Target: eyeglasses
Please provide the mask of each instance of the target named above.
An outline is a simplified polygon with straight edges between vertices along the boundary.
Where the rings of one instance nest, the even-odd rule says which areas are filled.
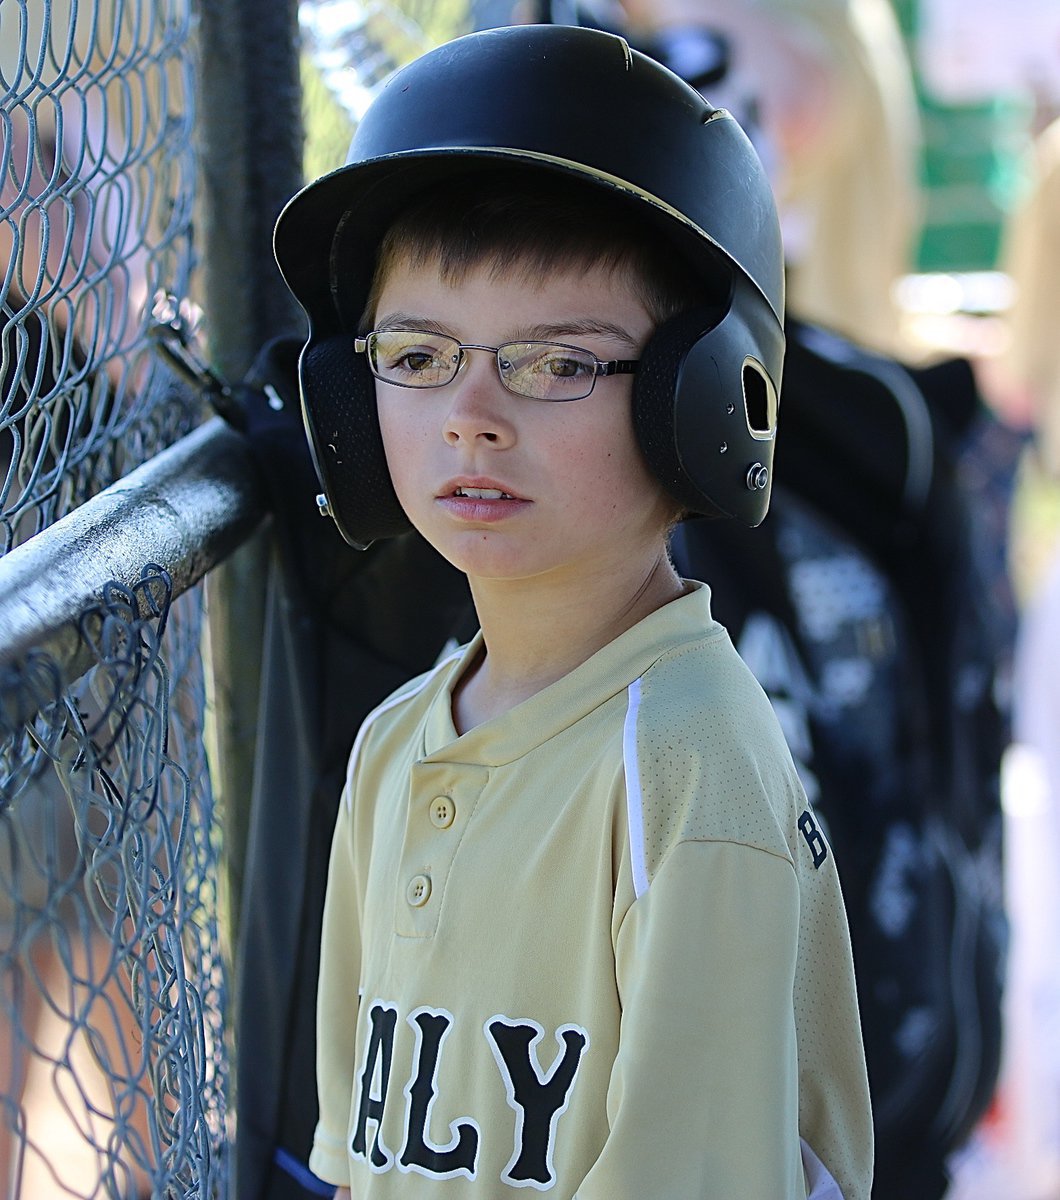
[[[354,351],[366,354],[371,373],[381,381],[409,388],[437,388],[452,382],[464,364],[466,350],[482,350],[494,354],[498,373],[504,388],[517,395],[552,402],[566,402],[586,397],[593,391],[597,377],[635,373],[638,360],[602,361],[585,349],[560,343],[537,341],[510,342],[498,347],[460,343],[452,337],[424,330],[376,330],[354,340]]]

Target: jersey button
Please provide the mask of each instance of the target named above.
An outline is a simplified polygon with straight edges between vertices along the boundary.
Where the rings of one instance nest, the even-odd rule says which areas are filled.
[[[446,796],[439,796],[432,801],[430,807],[430,820],[437,829],[445,829],[451,826],[455,818],[455,804],[451,798]]]
[[[431,880],[426,874],[416,874],[409,882],[406,893],[407,902],[414,907],[420,907],[426,904],[431,894]]]

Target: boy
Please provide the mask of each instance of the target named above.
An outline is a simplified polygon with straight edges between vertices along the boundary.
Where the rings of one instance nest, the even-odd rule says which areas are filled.
[[[709,590],[677,578],[666,552],[668,530],[684,514],[734,515],[754,525],[765,516],[781,361],[781,255],[768,183],[736,125],[670,74],[608,34],[558,27],[517,27],[468,36],[428,54],[392,78],[360,125],[347,166],[299,193],[277,224],[276,257],[311,321],[300,369],[304,412],[328,512],[355,546],[414,527],[468,577],[482,630],[471,643],[386,700],[364,723],[352,751],[330,864],[318,1001],[319,1126],[310,1165],[344,1197],[503,1196],[525,1186],[566,1198],[868,1198],[871,1172],[870,1116],[847,933],[835,869],[765,699],[709,612]]]

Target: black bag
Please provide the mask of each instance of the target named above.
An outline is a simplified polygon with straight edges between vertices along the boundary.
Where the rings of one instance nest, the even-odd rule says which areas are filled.
[[[921,384],[944,383],[947,406],[933,402],[909,372],[815,328],[790,324],[772,510],[760,529],[744,530],[729,522],[689,521],[676,532],[674,551],[680,571],[713,585],[713,608],[774,703],[807,790],[835,850],[850,924],[874,1110],[877,1167],[873,1195],[880,1200],[930,1200],[946,1192],[945,1157],[964,1141],[989,1104],[999,1068],[1002,979],[1006,930],[1002,905],[999,767],[1007,732],[993,692],[1003,648],[995,644],[965,495],[957,478],[956,438],[976,412],[970,377],[956,370],[921,379]]]

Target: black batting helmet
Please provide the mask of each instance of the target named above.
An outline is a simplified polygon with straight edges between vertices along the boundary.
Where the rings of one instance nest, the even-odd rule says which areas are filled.
[[[751,144],[727,111],[712,108],[691,86],[614,35],[581,27],[513,26],[470,34],[429,52],[390,77],[357,128],[345,166],[307,186],[285,206],[275,230],[275,253],[285,280],[309,317],[310,334],[300,360],[303,415],[324,493],[320,501],[349,543],[360,547],[410,528],[390,483],[375,409],[374,381],[362,356],[353,352],[353,335],[369,293],[380,240],[402,206],[429,187],[444,196],[445,183],[474,172],[513,166],[556,173],[613,196],[636,212],[703,282],[712,301],[662,324],[646,345],[634,383],[633,417],[637,438],[650,469],[676,501],[691,513],[731,516],[755,526],[767,512],[783,355],[783,255],[771,186]],[[721,279],[727,297],[720,309],[714,301]]]

